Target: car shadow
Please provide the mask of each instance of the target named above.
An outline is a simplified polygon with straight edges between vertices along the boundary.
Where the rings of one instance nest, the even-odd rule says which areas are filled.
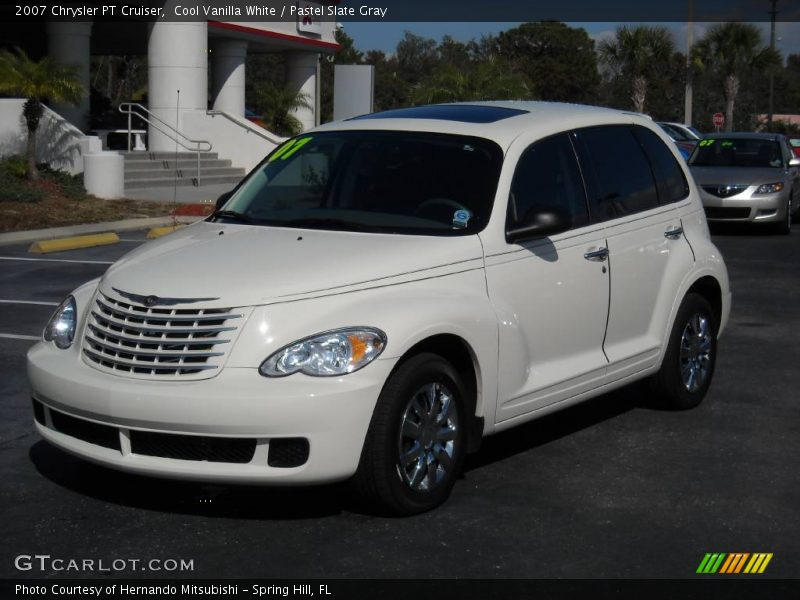
[[[64,489],[102,501],[128,507],[170,513],[221,518],[263,520],[288,520],[330,517],[346,512],[371,516],[382,516],[381,511],[358,498],[347,483],[301,487],[270,487],[239,485],[215,485],[155,478],[116,471],[84,461],[40,440],[29,449],[29,458],[42,476]],[[621,389],[487,438],[478,452],[467,457],[464,468],[464,473],[502,461],[517,454],[528,451],[620,415],[633,409],[650,407],[641,384],[634,384]]]
[[[465,473],[509,458],[594,426],[637,408],[659,409],[649,398],[647,386],[644,382],[637,382],[571,407],[534,420],[484,439],[480,451],[467,457],[464,468]]]
[[[758,223],[742,223],[732,222],[728,223],[722,222],[709,222],[709,230],[712,235],[730,235],[752,237],[779,237],[774,230],[772,224]]]

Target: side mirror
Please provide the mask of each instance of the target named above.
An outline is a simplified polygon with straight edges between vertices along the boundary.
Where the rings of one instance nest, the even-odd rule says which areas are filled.
[[[796,157],[789,159],[788,165],[790,168],[795,167],[800,167],[800,158]]]
[[[506,239],[508,243],[513,243],[535,238],[549,236],[569,230],[574,225],[571,217],[567,212],[548,209],[550,210],[532,210],[527,213],[522,221],[506,231]]]
[[[215,212],[220,210],[233,194],[233,190],[221,194],[216,201],[215,206]]]

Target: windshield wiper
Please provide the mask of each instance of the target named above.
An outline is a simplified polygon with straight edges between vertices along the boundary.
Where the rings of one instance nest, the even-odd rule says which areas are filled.
[[[231,210],[221,210],[217,211],[211,215],[215,220],[218,218],[222,218],[234,220],[244,223],[251,224],[257,224],[258,220],[255,219],[246,214],[237,211]]]
[[[274,224],[280,226],[299,227],[303,228],[336,229],[340,229],[352,231],[370,231],[374,229],[361,223],[335,218],[300,218]]]

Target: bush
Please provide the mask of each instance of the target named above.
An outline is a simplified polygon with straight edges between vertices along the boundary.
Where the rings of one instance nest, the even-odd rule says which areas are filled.
[[[82,175],[70,175],[62,171],[52,170],[48,166],[44,165],[40,167],[40,172],[43,178],[57,184],[63,195],[73,200],[81,200],[86,198],[86,192],[83,183],[83,179]]]
[[[44,197],[44,191],[39,188],[30,185],[25,178],[25,165],[24,160],[20,157],[15,156],[0,160],[0,202],[40,202]]]

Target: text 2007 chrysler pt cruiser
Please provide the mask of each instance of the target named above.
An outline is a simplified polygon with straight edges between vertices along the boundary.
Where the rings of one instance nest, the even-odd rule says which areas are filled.
[[[81,286],[61,304],[27,358],[37,430],[53,445],[97,463],[141,474],[210,481],[297,484],[352,479],[360,491],[389,512],[408,514],[430,509],[446,499],[467,453],[484,437],[642,378],[651,378],[653,392],[674,409],[696,406],[706,394],[714,372],[717,338],[729,318],[730,292],[725,264],[711,241],[696,186],[670,140],[650,120],[636,114],[572,105],[505,102],[430,106],[386,111],[323,126],[278,146],[225,200],[210,218],[138,248],[112,266],[103,277]]]

